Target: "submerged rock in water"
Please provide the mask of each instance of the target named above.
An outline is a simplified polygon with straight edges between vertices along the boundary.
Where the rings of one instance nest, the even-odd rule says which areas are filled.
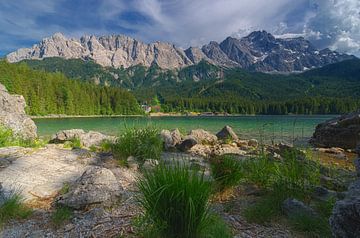
[[[60,196],[57,200],[57,204],[59,204],[76,209],[82,209],[92,205],[100,204],[105,206],[109,206],[113,204],[120,197],[122,189],[119,183],[113,173],[109,169],[93,166],[86,170],[79,179],[78,178],[71,187],[69,192],[65,194]]]
[[[0,125],[4,126],[12,130],[14,134],[21,137],[25,139],[33,139],[37,137],[37,128],[34,122],[31,118],[26,115],[25,111],[26,103],[24,97],[20,95],[10,95],[5,87],[0,83]]]
[[[336,203],[329,221],[334,238],[335,237],[347,238],[360,237],[360,179],[359,179],[350,186],[346,196],[344,200],[341,200]]]
[[[327,121],[318,125],[310,141],[311,144],[318,147],[339,147],[345,149],[355,149],[357,144],[360,139],[360,112],[355,112],[357,113],[352,113],[341,116]]]
[[[216,134],[217,138],[221,140],[225,140],[230,139],[233,141],[234,141],[238,140],[238,136],[236,134],[230,126],[225,126],[221,131]]]
[[[115,141],[117,137],[105,135],[99,132],[93,131],[85,132],[84,130],[80,129],[72,129],[70,130],[63,130],[58,132],[54,135],[50,141],[50,143],[62,143],[76,139],[79,139],[82,146],[88,147],[95,146],[99,146],[102,142],[106,140],[111,141]]]

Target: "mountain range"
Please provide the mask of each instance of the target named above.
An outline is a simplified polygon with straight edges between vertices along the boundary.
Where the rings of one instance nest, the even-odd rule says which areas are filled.
[[[148,68],[155,65],[162,69],[178,70],[190,66],[194,66],[204,61],[210,64],[224,68],[240,68],[252,71],[263,72],[294,72],[305,71],[309,69],[322,67],[329,64],[356,58],[355,56],[344,54],[328,49],[319,50],[308,41],[301,37],[295,38],[277,38],[265,31],[256,31],[241,39],[229,37],[220,43],[213,41],[201,47],[191,47],[185,50],[169,43],[161,42],[146,44],[133,38],[123,35],[93,36],[84,36],[79,39],[69,38],[60,33],[44,39],[30,48],[21,48],[7,55],[7,60],[12,63],[24,60],[36,60],[53,57],[58,57],[66,59],[79,59],[92,61],[104,67],[123,68],[127,69],[136,66],[141,65]]]

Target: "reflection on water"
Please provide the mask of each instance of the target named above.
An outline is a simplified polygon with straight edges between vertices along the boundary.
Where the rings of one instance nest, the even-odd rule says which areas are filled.
[[[235,132],[239,134],[240,138],[247,139],[254,138],[259,140],[263,140],[267,143],[285,141],[289,142],[302,143],[310,138],[317,124],[334,117],[328,115],[302,116],[248,116],[226,117],[134,117],[95,118],[35,119],[38,128],[38,132],[40,136],[50,136],[59,130],[80,128],[86,130],[93,130],[102,132],[107,134],[116,135],[121,133],[127,127],[138,127],[150,124],[161,129],[168,129],[179,128],[182,133],[186,133],[190,130],[200,128],[216,133],[225,125],[231,126]]]

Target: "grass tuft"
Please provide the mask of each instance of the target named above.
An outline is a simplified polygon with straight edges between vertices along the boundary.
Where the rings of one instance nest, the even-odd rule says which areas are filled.
[[[308,237],[315,237],[319,238],[332,237],[330,227],[327,219],[326,219],[322,217],[301,213],[293,216],[289,218],[290,225],[296,230],[301,232]]]
[[[60,226],[70,221],[73,216],[73,210],[67,207],[64,207],[60,206],[62,207],[57,207],[55,211],[53,213],[51,217],[51,219],[54,225],[56,226]]]
[[[23,200],[21,196],[18,192],[12,192],[9,196],[4,198],[4,200],[0,206],[0,225],[1,225],[7,222],[12,219],[22,219],[26,218],[32,214],[32,210],[28,208],[23,204]]]
[[[233,187],[239,184],[242,178],[243,179],[244,178],[244,174],[242,164],[242,162],[238,160],[238,159],[231,155],[226,155],[212,159],[211,166],[212,175],[215,180],[217,188],[220,192],[224,191]]]
[[[141,193],[139,201],[145,212],[144,215],[146,226],[144,237],[182,237],[187,238],[198,237],[202,237],[205,231],[214,233],[219,231],[214,231],[209,227],[213,221],[213,219],[209,212],[208,204],[211,193],[211,183],[205,180],[204,176],[194,171],[190,171],[190,169],[179,165],[172,167],[167,167],[161,164],[150,171],[144,171],[144,179],[138,181],[138,186]],[[206,236],[209,237],[219,237],[217,236]],[[218,225],[220,229],[224,229]]]
[[[128,129],[119,137],[117,142],[112,146],[112,151],[114,155],[117,159],[125,159],[130,156],[134,156],[135,157],[142,162],[146,159],[160,159],[161,152],[163,151],[163,143],[160,136],[158,129],[149,126],[147,127],[138,129],[136,128],[132,128]]]

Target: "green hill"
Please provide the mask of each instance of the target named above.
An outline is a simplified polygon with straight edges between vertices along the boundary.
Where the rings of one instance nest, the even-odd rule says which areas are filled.
[[[180,70],[162,70],[156,64],[148,68],[139,65],[125,69],[104,68],[91,61],[75,60],[68,60],[57,58],[48,58],[41,61],[35,60],[25,61],[31,68],[54,72],[63,72],[67,77],[100,84],[126,88],[134,93],[139,102],[149,101],[156,96],[160,99],[164,111],[212,111],[236,113],[284,114],[289,113],[297,113],[304,114],[319,113],[324,114],[331,113],[335,114],[355,110],[360,106],[360,60],[351,60],[329,65],[319,69],[311,70],[301,74],[281,75],[249,72],[241,69],[222,68],[203,61],[196,65],[187,67]]]
[[[121,88],[100,86],[91,83],[78,81],[69,79],[60,72],[52,73],[30,69],[26,64],[10,64],[3,60],[0,60],[0,83],[4,84],[11,93],[23,95],[28,105],[27,112],[32,115],[62,114],[75,115],[100,115],[123,114],[140,114],[141,111],[135,98],[132,94]]]

